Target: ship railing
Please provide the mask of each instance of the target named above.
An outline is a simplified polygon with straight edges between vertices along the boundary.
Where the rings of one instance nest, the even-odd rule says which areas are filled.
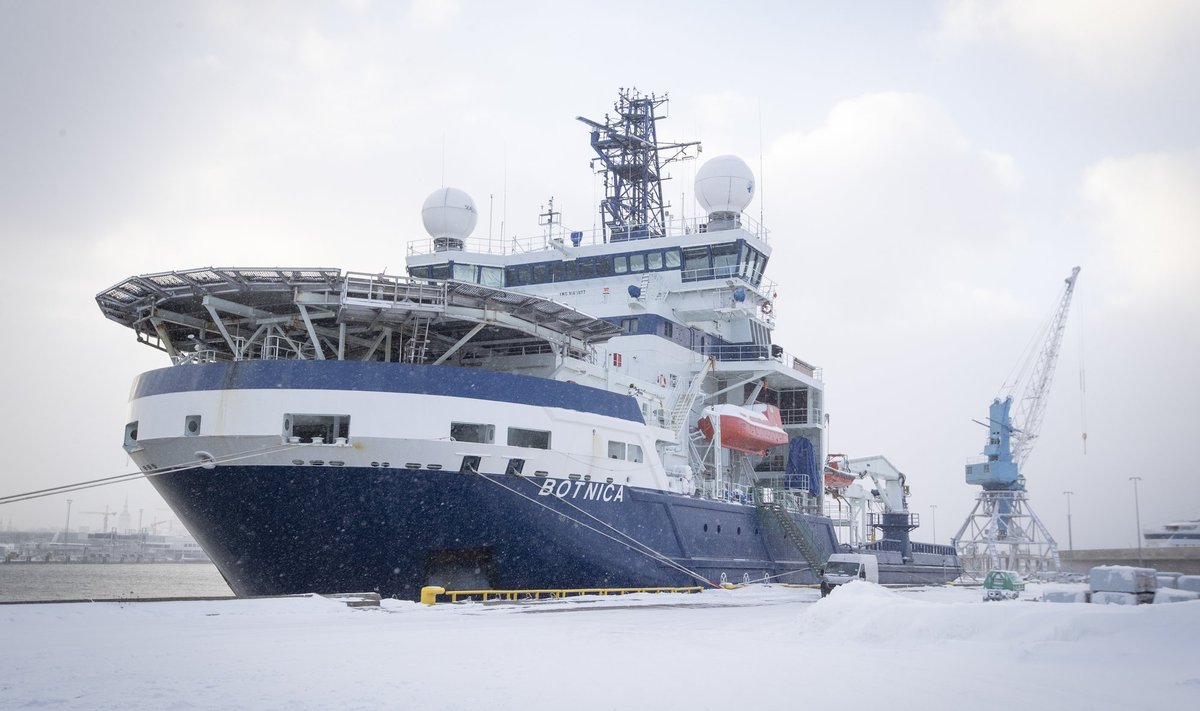
[[[436,306],[446,304],[445,283],[431,283],[427,280],[412,279],[406,275],[370,274],[354,272],[347,272],[343,285],[342,296],[343,300],[393,304],[408,303],[417,303]]]
[[[752,291],[756,292],[760,297],[770,300],[774,298],[778,286],[777,282],[764,276],[761,270],[743,272],[735,263],[730,265],[681,270],[681,281],[686,284],[690,284],[721,279],[727,279],[731,291],[735,288],[733,279],[737,279]]]
[[[956,555],[956,550],[954,546],[937,544],[910,542],[911,552],[947,556]],[[885,539],[865,544],[863,549],[897,552],[903,553],[903,547],[901,541],[889,539]]]
[[[198,349],[191,352],[180,351],[176,354],[174,361],[176,365],[201,364],[212,363],[218,362],[219,357],[218,351],[211,349]]]
[[[748,485],[726,481],[721,481],[704,479],[699,482],[698,489],[699,494],[702,498],[732,503],[753,504],[753,485]]]
[[[707,218],[670,218],[663,227],[632,226],[627,231],[633,237],[623,238],[601,229],[583,230],[573,230],[559,226],[547,233],[529,236],[486,237],[482,236],[470,237],[463,240],[452,238],[424,238],[407,242],[407,253],[411,256],[466,250],[475,253],[499,255],[509,255],[552,250],[564,250],[572,247],[598,245],[606,243],[627,242],[637,243],[646,240],[710,232]],[[738,228],[765,242],[769,242],[769,231],[753,218],[742,214]]]
[[[756,361],[773,360],[800,372],[818,382],[823,381],[823,369],[814,366],[794,356],[775,345],[757,344],[735,344],[733,345],[706,346],[702,354],[712,356],[719,362]]]
[[[780,413],[782,424],[786,426],[795,425],[819,425],[823,424],[823,411],[819,408],[800,408],[796,409],[781,409]]]
[[[809,509],[802,498],[793,492],[785,489],[772,486],[768,487],[758,487],[766,503],[770,503],[777,504],[787,511],[793,513],[810,513]]]

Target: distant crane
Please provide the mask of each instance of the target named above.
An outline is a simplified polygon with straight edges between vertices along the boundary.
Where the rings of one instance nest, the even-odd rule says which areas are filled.
[[[114,511],[110,512],[107,504],[104,511],[85,511],[77,512],[78,514],[89,515],[100,515],[103,519],[102,532],[109,533],[108,522],[109,517],[114,517],[118,516],[118,513]]]
[[[990,569],[1008,569],[1026,573],[1061,569],[1057,545],[1030,505],[1021,468],[1031,452],[1040,430],[1066,324],[1066,320],[1080,267],[1075,267],[1069,276],[1050,319],[1041,349],[1034,353],[990,406],[988,422],[983,424],[989,428],[988,440],[983,452],[986,460],[966,465],[966,483],[982,487],[974,507],[952,541],[968,574],[981,574]],[[1017,401],[1016,425],[1010,415],[1017,389],[1023,382],[1025,386]]]

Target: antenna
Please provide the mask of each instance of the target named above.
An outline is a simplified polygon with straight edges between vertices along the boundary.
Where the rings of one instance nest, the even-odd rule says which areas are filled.
[[[763,185],[764,181],[763,160],[763,138],[761,97],[759,97],[758,102],[759,136],[759,159],[760,165],[758,179],[758,186],[757,193],[760,203],[760,209],[759,230],[763,229],[764,221],[764,196]]]
[[[548,207],[545,212],[539,214],[538,225],[546,227],[546,236],[548,240],[552,238],[555,224],[561,224],[561,212],[554,211],[554,197],[550,196],[548,203]]]
[[[504,239],[506,230],[507,212],[507,148],[505,145],[503,161],[503,191],[502,204],[501,239]]]

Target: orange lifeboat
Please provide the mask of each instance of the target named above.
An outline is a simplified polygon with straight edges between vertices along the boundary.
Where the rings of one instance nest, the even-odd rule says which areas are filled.
[[[825,486],[830,489],[841,490],[846,488],[855,481],[857,477],[852,473],[848,471],[843,471],[843,466],[848,469],[848,463],[846,459],[846,455],[838,454],[830,454],[827,458],[827,462],[825,472]]]
[[[713,419],[719,418],[721,447],[759,455],[765,455],[768,448],[788,443],[788,437],[782,426],[779,410],[774,405],[757,404],[747,407],[725,404],[705,408],[697,424],[700,430],[709,441],[714,437]]]

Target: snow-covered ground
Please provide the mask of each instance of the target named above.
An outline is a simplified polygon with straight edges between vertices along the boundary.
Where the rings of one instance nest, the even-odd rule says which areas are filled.
[[[519,604],[467,604],[430,606],[386,600],[381,608],[351,609],[321,597],[201,602],[0,605],[0,708],[161,709],[383,709],[858,709],[985,710],[1050,709],[1200,709],[1200,601],[1131,607],[1021,601],[982,603],[979,589],[933,588],[892,591],[856,581],[821,601],[814,590],[764,586],[688,595],[613,598]],[[1032,585],[1025,598],[1036,598],[1041,590]]]

